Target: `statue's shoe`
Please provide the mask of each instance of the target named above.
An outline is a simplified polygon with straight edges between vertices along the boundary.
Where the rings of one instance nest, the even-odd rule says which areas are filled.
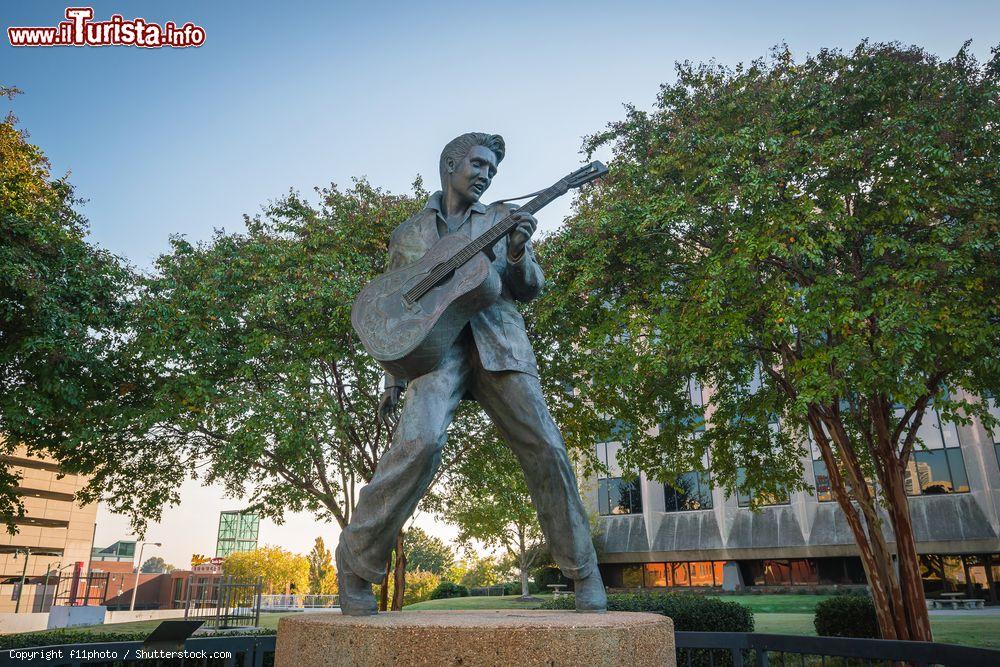
[[[375,615],[378,611],[378,606],[372,591],[371,584],[350,571],[343,562],[341,545],[338,544],[335,556],[338,581],[338,591],[341,611],[343,615],[358,616]]]
[[[582,579],[576,580],[574,587],[576,611],[581,612],[599,613],[607,611],[607,595],[599,571],[595,568],[592,574]]]

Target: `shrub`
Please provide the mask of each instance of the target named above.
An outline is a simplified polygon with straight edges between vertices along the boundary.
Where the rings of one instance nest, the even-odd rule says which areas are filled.
[[[511,581],[503,584],[504,590],[504,595],[508,596],[521,594],[521,585],[520,581]]]
[[[826,636],[864,638],[879,638],[879,634],[875,609],[870,597],[862,595],[845,595],[827,599],[816,605],[814,624],[818,636]]]
[[[406,574],[406,584],[404,596],[404,605],[414,604],[431,599],[433,594],[438,588],[441,582],[440,577],[432,572],[427,572],[420,570],[415,570]]]
[[[469,596],[469,590],[467,587],[447,581],[443,581],[437,585],[430,595],[430,599],[444,599]]]
[[[631,594],[613,594],[608,596],[608,610],[660,613],[672,618],[676,631],[685,631],[753,632],[754,628],[753,614],[750,609],[736,602],[683,594],[655,594],[633,593]],[[547,601],[541,605],[541,609],[572,609],[576,606],[574,596],[569,595]]]

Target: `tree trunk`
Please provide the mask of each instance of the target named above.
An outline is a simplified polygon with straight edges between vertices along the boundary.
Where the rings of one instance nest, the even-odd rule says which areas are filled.
[[[902,594],[902,612],[900,616],[904,618],[907,626],[907,636],[902,638],[917,641],[932,641],[932,635],[923,587],[919,569],[919,561],[903,478],[902,469],[897,459],[885,465],[885,480],[883,485],[896,543],[897,560],[899,567],[899,582]]]
[[[380,588],[379,611],[388,611],[388,606],[389,602],[388,598],[389,584],[389,576],[392,566],[392,555],[390,555],[388,562],[387,560],[386,570],[381,583]]]
[[[404,603],[405,587],[405,569],[406,559],[404,551],[404,533],[402,530],[398,533],[394,552],[395,559],[393,595],[391,607],[391,611],[401,611]]]
[[[869,536],[852,500],[852,496],[833,452],[830,441],[823,429],[824,421],[816,408],[810,408],[809,417],[810,427],[827,469],[831,490],[846,519],[859,550],[860,557],[871,592],[881,636],[885,639],[897,639],[897,634],[890,592],[892,586],[886,580],[887,573],[885,568],[886,556],[879,547],[876,540],[869,540]],[[852,486],[856,483],[857,465],[852,466],[846,462],[845,466],[852,478]],[[876,538],[882,534],[878,530],[871,535]],[[847,458],[847,454],[842,452],[843,458]]]

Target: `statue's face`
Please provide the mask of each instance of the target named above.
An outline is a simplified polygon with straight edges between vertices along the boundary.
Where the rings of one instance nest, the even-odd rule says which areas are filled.
[[[463,199],[470,202],[478,201],[488,188],[497,170],[496,154],[485,146],[478,145],[471,148],[467,154],[459,163],[454,165],[448,176],[448,187]]]

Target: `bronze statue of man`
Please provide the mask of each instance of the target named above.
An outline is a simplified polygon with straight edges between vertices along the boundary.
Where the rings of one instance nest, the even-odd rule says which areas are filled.
[[[561,435],[546,407],[538,377],[536,361],[515,301],[528,302],[538,294],[544,279],[529,242],[538,222],[530,213],[516,213],[518,226],[493,247],[492,265],[502,279],[501,298],[474,316],[434,369],[406,383],[387,374],[379,410],[380,420],[390,421],[403,391],[409,391],[389,449],[380,461],[371,482],[362,489],[352,519],[341,535],[336,554],[341,608],[344,614],[365,615],[378,611],[370,583],[382,580],[396,536],[427,490],[439,466],[446,433],[460,399],[471,397],[481,404],[519,460],[552,555],[566,577],[574,579],[577,611],[605,611],[606,596],[580,495]],[[390,270],[418,261],[444,234],[461,234],[473,239],[517,207],[502,202],[484,206],[479,200],[489,186],[506,151],[502,136],[483,133],[466,133],[446,144],[439,162],[442,190],[431,195],[424,209],[401,224],[392,234],[389,246]]]

